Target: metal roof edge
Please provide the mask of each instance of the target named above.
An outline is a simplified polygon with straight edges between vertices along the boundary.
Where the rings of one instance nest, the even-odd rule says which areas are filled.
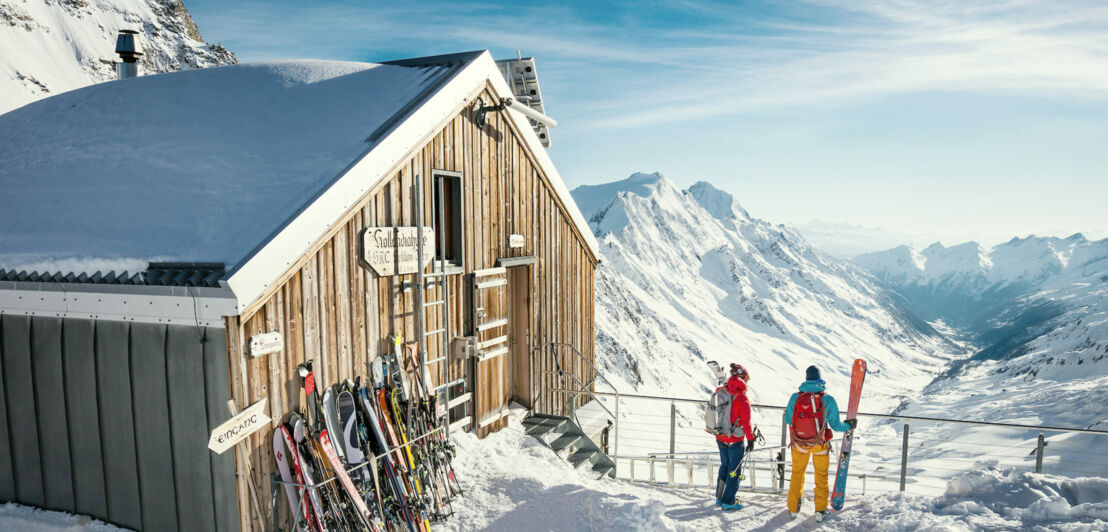
[[[229,288],[137,285],[80,284],[45,282],[0,281],[0,314],[74,318],[216,327],[224,327],[223,317],[236,314],[237,298]]]

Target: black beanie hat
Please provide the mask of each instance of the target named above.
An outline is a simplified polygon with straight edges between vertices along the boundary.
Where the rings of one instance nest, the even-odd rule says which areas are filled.
[[[806,370],[806,379],[812,381],[816,380],[820,380],[820,372],[818,368],[814,366],[809,366]]]

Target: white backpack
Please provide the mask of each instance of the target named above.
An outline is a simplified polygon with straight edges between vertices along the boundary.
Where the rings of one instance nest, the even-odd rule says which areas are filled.
[[[719,387],[711,396],[707,405],[704,417],[706,430],[713,434],[740,438],[745,437],[741,425],[731,423],[730,415],[733,396],[729,393],[725,387]]]

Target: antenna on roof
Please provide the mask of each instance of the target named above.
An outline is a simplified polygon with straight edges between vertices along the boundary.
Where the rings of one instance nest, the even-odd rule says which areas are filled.
[[[550,144],[549,128],[556,126],[557,122],[546,116],[533,57],[523,58],[519,50],[517,50],[517,58],[497,61],[499,67],[513,93],[513,98],[503,103],[530,118],[532,126],[544,147],[549,148]]]

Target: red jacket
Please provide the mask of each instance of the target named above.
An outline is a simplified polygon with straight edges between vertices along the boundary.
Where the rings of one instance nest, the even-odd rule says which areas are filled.
[[[726,385],[727,391],[733,396],[730,415],[732,425],[739,423],[747,440],[754,440],[754,435],[751,425],[751,414],[750,403],[746,395],[747,385],[742,379],[736,376],[731,376]],[[717,440],[726,443],[734,443],[743,441],[743,438],[721,435],[716,435]]]

